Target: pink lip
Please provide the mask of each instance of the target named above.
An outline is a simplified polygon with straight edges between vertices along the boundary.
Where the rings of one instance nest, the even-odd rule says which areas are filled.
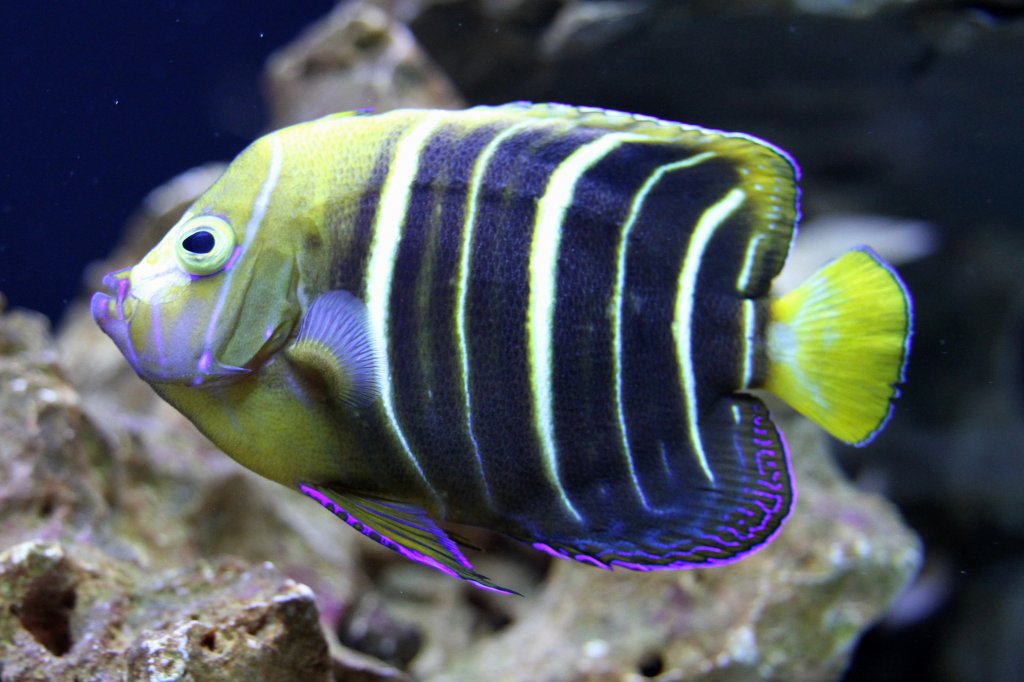
[[[109,336],[134,367],[138,366],[135,352],[130,339],[129,322],[126,316],[125,303],[130,287],[129,273],[131,268],[125,268],[107,274],[101,281],[110,293],[98,292],[93,295],[90,305],[91,313],[98,326]]]
[[[130,281],[129,277],[130,267],[111,272],[104,276],[102,283],[111,293],[97,292],[93,297],[91,303],[91,311],[96,322],[102,327],[114,319],[124,322],[125,318],[124,302],[130,288]]]

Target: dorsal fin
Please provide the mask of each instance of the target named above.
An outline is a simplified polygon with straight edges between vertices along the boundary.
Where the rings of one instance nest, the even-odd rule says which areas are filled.
[[[616,132],[630,132],[646,137],[653,141],[689,149],[693,154],[708,153],[726,160],[743,172],[737,176],[737,188],[744,198],[744,211],[749,211],[750,223],[748,233],[738,236],[747,248],[736,285],[738,293],[745,298],[756,298],[767,294],[772,280],[781,270],[796,235],[796,226],[799,221],[799,167],[788,153],[768,142],[744,133],[728,132],[665,120],[643,115],[592,107],[578,107],[564,104],[516,102],[496,107],[543,119],[559,116],[574,121],[580,126]]]

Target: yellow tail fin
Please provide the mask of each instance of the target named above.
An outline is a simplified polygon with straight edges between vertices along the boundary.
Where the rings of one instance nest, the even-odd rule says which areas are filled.
[[[765,387],[840,440],[856,445],[866,445],[887,423],[903,377],[910,346],[912,311],[911,297],[896,273],[869,248],[854,249],[824,267],[793,291],[771,303],[771,319],[767,333],[768,366]]]

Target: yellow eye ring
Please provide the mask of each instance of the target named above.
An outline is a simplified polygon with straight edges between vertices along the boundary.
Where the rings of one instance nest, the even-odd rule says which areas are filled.
[[[236,245],[236,236],[229,222],[221,217],[213,215],[202,215],[189,220],[180,228],[176,244],[176,254],[181,266],[191,274],[199,276],[211,275],[221,270],[231,257]]]

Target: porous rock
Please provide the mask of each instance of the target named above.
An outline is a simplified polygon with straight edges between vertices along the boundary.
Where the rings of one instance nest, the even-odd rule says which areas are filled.
[[[120,562],[88,546],[35,540],[19,544],[0,554],[0,596],[5,607],[0,613],[0,651],[4,680],[125,679],[153,682],[168,680],[198,680],[223,681],[247,679],[329,681],[333,674],[328,645],[320,629],[315,601],[309,588],[289,580],[269,565],[254,567],[230,560],[194,565],[154,575],[129,562]]]

